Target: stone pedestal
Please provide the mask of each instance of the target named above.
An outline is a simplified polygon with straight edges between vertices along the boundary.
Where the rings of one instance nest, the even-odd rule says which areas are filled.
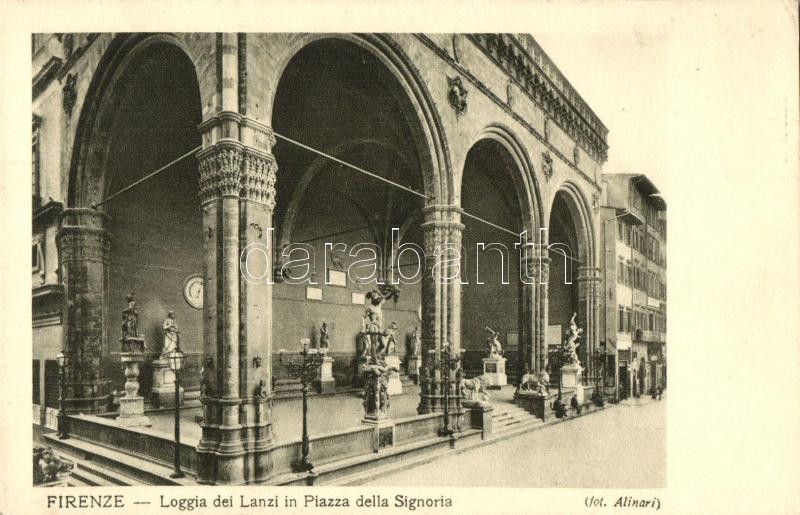
[[[514,400],[516,405],[521,407],[538,418],[546,421],[553,417],[553,413],[550,406],[557,395],[549,393],[545,395],[534,391],[522,391],[518,390],[514,395]]]
[[[465,413],[465,421],[468,423],[470,428],[481,429],[482,433],[482,439],[488,438],[493,433],[492,417],[493,407],[488,401],[468,400],[462,400],[461,403]]]
[[[418,382],[419,375],[419,371],[422,365],[422,360],[421,356],[411,356],[408,358],[407,375],[413,378]]]
[[[498,389],[502,386],[507,385],[507,377],[505,371],[506,358],[496,355],[483,358],[483,367],[485,383],[488,388]]]
[[[325,356],[319,370],[319,374],[317,382],[317,388],[319,393],[326,394],[335,392],[335,381],[332,370],[334,359],[331,357]]]
[[[174,373],[170,368],[168,361],[164,359],[157,359],[152,361],[152,375],[151,400],[156,408],[174,408],[175,404],[175,378]],[[179,405],[183,406],[184,400],[184,391],[182,387],[179,387]]]
[[[400,379],[399,368],[400,370],[400,358],[395,355],[391,355],[385,357],[385,362],[388,369],[388,380],[387,389],[389,396],[402,394],[402,383]]]
[[[123,351],[120,355],[121,361],[125,366],[125,375],[126,379],[125,388],[126,396],[120,399],[120,408],[119,415],[116,420],[118,424],[125,427],[136,426],[150,426],[151,422],[144,414],[144,398],[138,395],[139,385],[138,379],[139,373],[139,364],[143,362],[144,339],[128,337],[122,340]]]
[[[378,452],[384,449],[390,448],[394,446],[395,434],[395,428],[394,424],[390,418],[388,416],[381,418],[375,418],[365,417],[362,421],[362,423],[373,427],[372,448],[374,452]]]
[[[561,367],[561,376],[562,398],[568,406],[572,396],[576,397],[579,404],[584,405],[584,392],[581,379],[583,368],[577,364],[568,364]]]

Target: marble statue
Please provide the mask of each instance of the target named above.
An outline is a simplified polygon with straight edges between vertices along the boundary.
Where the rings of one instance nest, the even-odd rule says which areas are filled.
[[[416,357],[420,355],[421,345],[421,339],[419,333],[418,327],[415,327],[413,332],[411,336],[411,356]]]
[[[489,401],[490,396],[482,376],[478,376],[470,379],[461,379],[460,386],[460,395],[462,399],[470,401]]]
[[[535,375],[531,373],[529,369],[526,366],[526,371],[523,375],[518,386],[518,390],[523,391],[535,391],[538,386],[538,380]]]
[[[501,356],[503,352],[502,347],[499,341],[498,336],[499,333],[493,330],[488,326],[484,328],[491,334],[487,340],[487,345],[490,358],[491,357],[496,357]]]
[[[563,348],[566,363],[580,365],[579,359],[577,355],[577,349],[579,344],[576,341],[580,336],[583,330],[582,328],[578,328],[575,321],[576,313],[573,314],[570,320],[570,328],[567,334],[567,339]]]
[[[383,329],[382,305],[386,300],[394,295],[391,291],[385,295],[374,289],[366,295],[369,302],[362,320],[362,332],[366,337],[369,344],[369,353],[373,362],[376,362],[378,357],[386,350],[385,335]]]
[[[320,330],[319,341],[319,349],[327,352],[330,348],[330,335],[327,328],[327,325],[324,321]]]
[[[394,355],[396,352],[396,343],[395,332],[398,327],[397,322],[393,321],[384,333],[385,340],[386,344],[385,349],[387,355]]]
[[[168,359],[169,354],[173,351],[179,348],[179,343],[180,333],[174,317],[174,311],[169,311],[163,323],[162,328],[164,332],[164,340],[161,355],[161,359]]]

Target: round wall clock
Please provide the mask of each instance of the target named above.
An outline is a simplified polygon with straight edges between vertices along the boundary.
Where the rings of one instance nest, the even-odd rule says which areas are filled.
[[[204,288],[203,277],[199,274],[195,274],[186,279],[184,287],[184,296],[187,303],[194,308],[198,309],[202,309],[203,305],[203,296]]]

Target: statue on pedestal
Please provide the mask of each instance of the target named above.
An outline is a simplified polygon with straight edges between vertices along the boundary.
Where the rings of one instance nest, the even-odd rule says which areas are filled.
[[[319,348],[321,352],[326,353],[330,350],[330,335],[327,328],[327,325],[324,321],[320,330],[319,341]]]
[[[171,352],[179,348],[179,341],[180,333],[174,317],[174,311],[169,311],[168,314],[163,323],[162,328],[164,332],[164,340],[162,349],[160,359],[166,360]]]
[[[378,364],[371,364],[366,369],[364,373],[364,385],[363,404],[366,419],[382,419],[388,417],[389,400],[388,387],[388,378],[389,368]]]
[[[393,321],[384,333],[386,344],[386,355],[394,355],[396,352],[396,343],[395,332],[398,327],[397,322]]]
[[[420,355],[421,345],[421,339],[419,333],[418,327],[415,327],[413,332],[411,335],[411,346],[410,351],[412,357],[416,357]]]
[[[503,353],[502,347],[499,341],[498,336],[499,333],[487,326],[485,328],[491,335],[487,338],[487,342],[488,352],[490,357],[500,357]]]
[[[573,314],[570,320],[570,328],[567,334],[567,339],[563,347],[564,356],[566,364],[570,364],[581,365],[576,351],[579,344],[576,342],[583,330],[582,328],[578,328],[575,321],[576,313]]]
[[[132,338],[136,338],[139,336],[137,332],[138,320],[138,312],[136,309],[135,293],[129,293],[126,297],[128,305],[122,312],[122,339]]]
[[[393,291],[388,292],[385,296],[375,289],[366,295],[369,302],[362,320],[362,333],[366,336],[368,344],[370,358],[372,363],[376,363],[380,355],[385,354],[386,347],[385,336],[382,325],[382,304],[389,298],[395,295]]]
[[[482,376],[478,376],[470,379],[461,379],[459,387],[460,387],[460,398],[467,401],[487,401],[491,399]]]

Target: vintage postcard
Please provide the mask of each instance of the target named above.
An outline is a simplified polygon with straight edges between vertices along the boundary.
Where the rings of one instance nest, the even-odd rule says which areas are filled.
[[[30,241],[31,268],[4,275],[4,305],[31,306],[10,322],[3,367],[19,377],[1,451],[19,463],[2,492],[2,513],[183,512],[409,512],[791,512],[799,507],[789,487],[799,479],[796,442],[798,417],[797,4],[789,4],[579,3],[494,4],[491,22],[463,12],[465,24],[428,19],[386,26],[395,5],[318,3],[322,24],[311,6],[274,5],[280,14],[311,16],[307,26],[275,20],[260,27],[224,2],[203,3],[195,26],[171,7],[160,21],[127,4],[63,8],[64,20],[23,3],[5,2],[3,27],[17,44],[3,47],[23,92],[2,124],[20,138],[3,143],[13,154],[3,186],[23,250]],[[751,306],[718,304],[749,293],[732,285],[749,273],[756,299],[766,296],[774,269],[784,314],[770,313],[776,332],[745,318]],[[752,422],[781,425],[759,456]],[[775,496],[731,488],[745,479],[771,482]],[[411,4],[403,9],[448,13],[462,14],[456,4]],[[131,19],[68,20],[83,8],[100,16],[129,13]],[[749,252],[789,247],[754,265]],[[760,355],[791,344],[778,365]],[[737,226],[739,248],[717,257]],[[253,4],[244,11],[269,16],[270,5]],[[751,469],[774,454],[776,470]],[[737,355],[755,367],[739,373]]]

